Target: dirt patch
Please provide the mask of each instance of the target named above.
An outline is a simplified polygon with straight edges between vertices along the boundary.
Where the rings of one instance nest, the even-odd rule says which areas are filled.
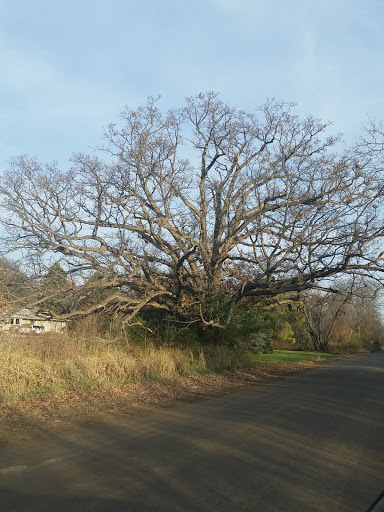
[[[156,408],[173,406],[176,402],[190,401],[217,396],[236,391],[252,385],[270,382],[274,379],[292,375],[301,371],[324,364],[324,361],[307,361],[298,363],[273,364],[246,371],[227,372],[216,374],[199,375],[171,382],[134,383],[116,388],[96,389],[79,392],[65,392],[22,401],[9,402],[1,405],[0,412],[0,447],[32,440],[78,427],[105,422],[117,416],[142,414]]]

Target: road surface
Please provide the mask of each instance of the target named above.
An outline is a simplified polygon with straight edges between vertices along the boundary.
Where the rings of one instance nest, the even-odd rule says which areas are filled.
[[[365,512],[384,488],[384,352],[341,361],[266,385],[203,401],[185,404],[135,417],[122,417],[112,423],[84,428],[16,446],[0,448],[0,512],[37,511],[61,511],[188,512],[193,511],[226,512],[257,511],[312,512]]]

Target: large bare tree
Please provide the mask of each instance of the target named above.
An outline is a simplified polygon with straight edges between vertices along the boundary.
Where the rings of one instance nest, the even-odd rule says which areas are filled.
[[[154,99],[136,110],[126,109],[121,116],[121,125],[111,125],[105,132],[107,143],[100,158],[79,154],[74,156],[72,168],[67,172],[60,172],[55,165],[44,165],[25,157],[15,159],[1,180],[2,223],[6,230],[3,246],[50,265],[56,261],[69,273],[81,299],[82,308],[73,308],[72,315],[107,309],[113,310],[127,324],[139,311],[158,308],[169,311],[183,322],[198,322],[201,327],[226,326],[237,304],[246,296],[267,303],[289,298],[308,289],[334,290],[334,280],[341,274],[358,274],[381,284],[383,265],[382,181],[379,160],[372,161],[368,145],[344,150],[338,137],[326,136],[328,127],[313,117],[298,118],[292,104],[269,101],[252,115],[224,104],[213,92],[187,99],[183,108],[162,114]],[[224,287],[230,269],[241,263],[248,269],[243,278],[231,279],[231,287]],[[103,287],[102,299],[86,308],[86,296]],[[99,279],[89,279],[89,274],[95,271]]]

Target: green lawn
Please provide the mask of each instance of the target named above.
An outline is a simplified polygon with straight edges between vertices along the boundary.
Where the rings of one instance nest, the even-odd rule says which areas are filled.
[[[263,362],[267,362],[292,363],[296,362],[316,360],[323,359],[332,359],[341,357],[337,354],[330,354],[315,352],[288,351],[282,350],[276,350],[271,354],[259,354],[254,356],[257,361]]]

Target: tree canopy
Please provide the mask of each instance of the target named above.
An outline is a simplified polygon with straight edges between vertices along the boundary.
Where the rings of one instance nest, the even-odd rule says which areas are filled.
[[[225,104],[212,92],[188,99],[182,108],[162,113],[153,98],[140,108],[123,110],[120,125],[110,125],[105,132],[107,142],[100,157],[76,154],[70,171],[60,171],[56,165],[44,165],[28,157],[17,158],[1,178],[0,189],[3,227],[7,230],[1,243],[9,250],[19,250],[38,261],[57,261],[76,286],[103,289],[100,299],[84,307],[84,301],[73,305],[71,316],[104,310],[113,311],[126,323],[143,310],[165,310],[185,323],[196,323],[204,329],[211,326],[226,327],[236,307],[245,297],[252,297],[254,302],[273,303],[281,297],[293,299],[305,290],[316,289],[335,292],[334,281],[342,274],[358,275],[381,286],[383,267],[383,220],[382,141],[377,139],[379,131],[373,124],[354,148],[343,148],[339,136],[328,135],[329,126],[311,116],[301,118],[295,114],[293,104],[269,101],[254,113],[247,113]],[[88,279],[96,271],[98,279]]]

